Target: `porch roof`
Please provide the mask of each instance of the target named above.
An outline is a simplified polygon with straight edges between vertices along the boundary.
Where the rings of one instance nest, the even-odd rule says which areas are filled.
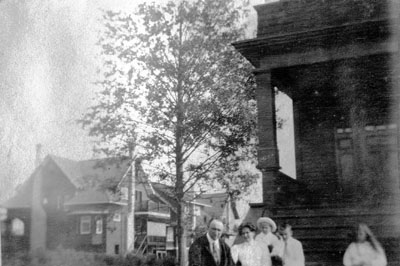
[[[255,6],[258,15],[257,38],[249,40],[240,41],[233,44],[255,67],[269,69],[299,64],[310,64],[317,62],[358,56],[358,53],[375,54],[385,52],[391,44],[389,38],[399,14],[399,4],[397,0],[384,0],[380,1],[372,0],[357,1],[337,0],[323,1],[319,0],[299,1],[284,0]],[[371,42],[382,43],[381,47],[372,49],[370,45]]]
[[[242,54],[257,68],[272,68],[287,67],[296,65],[309,64],[334,60],[357,57],[361,55],[378,54],[388,50],[393,51],[397,50],[392,40],[387,40],[392,30],[389,20],[378,19],[336,26],[332,26],[297,32],[285,33],[274,35],[260,36],[256,38],[233,43],[233,46]],[[382,44],[377,47],[371,47],[370,43],[374,41]],[[366,39],[369,43],[363,43]]]
[[[25,208],[29,208],[31,207],[32,199],[32,188],[31,190],[32,184],[32,179],[29,179],[24,183],[19,186],[16,190],[17,191],[15,195],[7,200],[3,203],[3,206],[8,209]]]

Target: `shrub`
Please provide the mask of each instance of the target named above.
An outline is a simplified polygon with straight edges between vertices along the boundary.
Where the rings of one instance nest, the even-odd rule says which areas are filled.
[[[28,253],[22,252],[18,252],[12,256],[8,254],[4,254],[7,256],[3,256],[3,266],[25,266],[30,264],[31,258],[30,254]]]
[[[31,253],[19,253],[6,257],[3,262],[3,266],[77,266],[75,265],[84,266],[176,266],[174,258],[170,257],[159,259],[155,255],[142,256],[133,254],[129,254],[125,256],[110,255],[77,251],[69,249],[58,248],[55,250],[46,250],[48,251],[41,250]]]

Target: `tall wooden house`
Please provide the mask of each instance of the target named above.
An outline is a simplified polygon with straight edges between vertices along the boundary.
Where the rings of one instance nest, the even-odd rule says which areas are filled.
[[[283,0],[255,6],[258,16],[258,28],[256,38],[235,43],[234,47],[254,65],[257,87],[256,93],[258,105],[258,165],[263,177],[263,204],[252,204],[247,219],[255,221],[259,216],[270,216],[279,222],[286,221],[294,226],[295,235],[303,244],[308,265],[334,266],[341,265],[342,256],[350,240],[349,235],[358,223],[364,222],[370,226],[384,246],[390,265],[400,265],[400,244],[399,127],[400,68],[399,39],[399,2],[395,0]],[[287,94],[293,102],[296,179],[291,179],[280,172],[279,153],[277,141],[275,99],[276,89]]]

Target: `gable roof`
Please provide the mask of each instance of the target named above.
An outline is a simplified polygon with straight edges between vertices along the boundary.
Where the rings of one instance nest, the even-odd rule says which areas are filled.
[[[175,211],[176,211],[177,206],[178,203],[174,196],[173,189],[173,188],[174,187],[163,184],[154,182],[149,182],[150,185],[153,190],[154,194],[160,197],[170,205],[171,209]]]
[[[120,183],[123,178],[127,173],[130,166],[130,161],[127,157],[119,159],[120,158],[108,158],[76,161],[52,155],[50,155],[51,158],[76,188],[84,188],[88,185],[96,185],[100,184],[105,185],[104,183],[108,181],[107,185],[114,186]]]
[[[32,200],[32,191],[33,179],[40,169],[44,168],[50,163],[54,163],[67,178],[76,189],[86,189],[88,193],[81,195],[74,200],[83,202],[88,201],[107,201],[106,197],[108,197],[105,192],[99,191],[95,192],[87,188],[92,188],[97,186],[110,187],[118,185],[127,173],[130,167],[130,160],[126,157],[121,159],[115,158],[108,158],[88,160],[76,161],[53,155],[48,155],[38,167],[34,171],[31,175],[16,191],[15,195],[9,199],[5,201],[4,206],[7,208],[30,208]]]
[[[80,175],[81,177],[80,168],[78,162],[76,161],[65,158],[60,157],[53,155],[48,155],[47,159],[51,160],[56,164],[69,180],[75,187],[79,188],[83,186],[83,182],[80,181]],[[42,163],[42,165],[45,165],[45,159]]]

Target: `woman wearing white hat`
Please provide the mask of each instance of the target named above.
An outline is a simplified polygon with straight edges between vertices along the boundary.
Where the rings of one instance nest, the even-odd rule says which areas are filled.
[[[277,226],[276,224],[271,218],[267,217],[260,217],[257,221],[257,226],[260,232],[255,238],[256,241],[265,247],[267,247],[270,252],[270,254],[274,261],[275,256],[276,258],[281,257],[281,240],[273,233],[277,230]]]

